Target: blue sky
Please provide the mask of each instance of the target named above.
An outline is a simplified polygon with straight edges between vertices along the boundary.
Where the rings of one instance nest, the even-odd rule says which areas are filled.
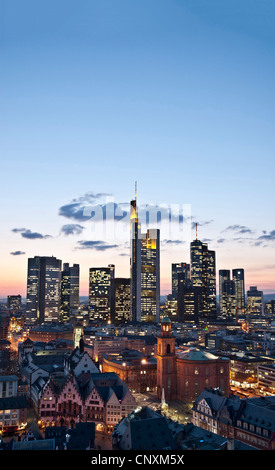
[[[94,240],[87,225],[65,236],[62,226],[80,222],[60,214],[60,208],[83,199],[85,194],[111,194],[119,204],[133,197],[135,180],[138,180],[138,195],[140,203],[171,204],[191,204],[193,220],[199,221],[199,237],[209,240],[209,246],[217,251],[217,268],[245,267],[247,283],[274,292],[274,185],[275,111],[274,100],[275,4],[270,0],[232,0],[228,2],[217,0],[128,0],[36,1],[2,0],[1,69],[1,186],[3,198],[1,233],[1,294],[25,293],[27,256],[54,255],[65,261],[80,263],[82,275],[82,293],[87,291],[88,267],[116,263],[118,275],[129,275],[128,247],[79,250],[79,242]],[[189,251],[188,242],[162,249],[162,292],[169,292],[171,262],[188,261]],[[37,233],[47,237],[24,237],[24,233]]]

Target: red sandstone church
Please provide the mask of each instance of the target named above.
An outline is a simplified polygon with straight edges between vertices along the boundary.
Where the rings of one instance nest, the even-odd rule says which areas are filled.
[[[206,388],[220,388],[222,392],[225,396],[229,396],[230,390],[230,362],[228,358],[221,358],[203,350],[193,348],[186,350],[175,350],[175,338],[172,332],[170,319],[166,317],[161,321],[161,332],[158,338],[157,361],[157,384],[158,398],[161,399],[164,391],[165,400],[169,401],[178,400],[182,400],[186,402],[193,402],[201,392]]]

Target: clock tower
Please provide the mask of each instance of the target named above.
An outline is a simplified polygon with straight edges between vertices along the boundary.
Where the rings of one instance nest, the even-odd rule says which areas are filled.
[[[159,400],[164,394],[166,401],[171,401],[177,399],[177,372],[176,365],[175,342],[175,338],[173,335],[171,325],[171,321],[167,316],[161,320],[161,332],[157,340],[157,391]]]

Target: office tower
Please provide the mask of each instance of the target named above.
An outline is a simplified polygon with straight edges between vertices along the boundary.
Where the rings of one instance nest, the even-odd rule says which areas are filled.
[[[60,315],[61,321],[68,321],[71,315],[78,313],[79,303],[79,264],[74,264],[70,268],[69,263],[63,263],[63,269],[61,275],[61,302]]]
[[[135,193],[135,200],[131,200],[130,207],[131,210],[130,215],[130,259],[131,299],[131,315],[132,321],[141,321],[141,240],[140,227],[138,218],[137,207],[137,193]]]
[[[195,286],[202,287],[203,279],[202,275],[203,273],[203,243],[199,240],[197,239],[190,243],[190,269],[192,284]]]
[[[236,284],[234,280],[231,280],[230,270],[219,270],[219,311],[220,309],[219,315],[221,319],[225,319],[229,320],[237,318],[236,307]]]
[[[10,313],[16,313],[20,311],[21,309],[21,295],[11,295],[7,296],[7,306]]]
[[[61,266],[62,262],[54,257],[44,257],[36,256],[33,258],[28,258],[27,290],[26,320],[30,323],[41,323],[49,321],[59,321],[61,294]]]
[[[236,307],[236,313],[237,317],[244,315],[245,309],[245,288],[244,273],[244,269],[240,268],[237,268],[232,270],[232,277],[235,285]]]
[[[148,229],[146,233],[141,235],[141,321],[147,321],[157,322],[159,321],[160,301],[160,233],[159,229]]]
[[[263,313],[263,309],[264,305],[263,300],[263,292],[258,290],[256,286],[251,286],[249,290],[247,292],[247,313],[250,314],[257,314],[262,315]]]
[[[179,322],[184,322],[198,324],[203,310],[203,306],[202,287],[198,286],[194,286],[190,281],[185,282],[182,278],[179,282],[177,301],[178,304],[177,309],[177,314]]]
[[[236,319],[236,303],[235,288],[235,284],[233,280],[227,279],[222,282],[221,294],[222,296],[222,306],[223,310],[222,314],[222,318],[229,320]]]
[[[131,321],[131,297],[130,292],[131,294],[130,278],[116,278],[113,280],[114,286],[114,307],[113,311],[112,316],[113,323],[118,324],[124,323],[130,321]]]
[[[215,319],[217,315],[216,294],[216,262],[215,251],[209,250],[206,244],[203,244],[203,306],[203,314],[204,318]]]
[[[183,276],[185,280],[190,280],[190,264],[189,264],[183,262],[179,263],[173,263],[172,266],[172,296],[175,301],[177,298],[178,291],[179,275]]]
[[[209,250],[207,244],[197,239],[190,243],[191,280],[194,287],[202,287],[203,309],[200,316],[204,319],[210,319],[212,320],[216,318],[217,311],[216,304],[216,270],[215,251]]]
[[[115,271],[115,265],[108,265],[108,267],[90,268],[89,273],[89,295],[90,317],[93,320],[97,320],[101,321],[106,322],[111,320],[111,312],[113,301],[113,282]]]

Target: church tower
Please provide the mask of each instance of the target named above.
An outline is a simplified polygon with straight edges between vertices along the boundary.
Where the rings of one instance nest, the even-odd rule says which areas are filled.
[[[172,333],[171,323],[170,318],[166,317],[161,320],[161,333],[157,340],[157,389],[158,397],[160,400],[164,393],[165,400],[170,401],[177,399],[177,372],[176,365],[175,342],[175,338]]]

